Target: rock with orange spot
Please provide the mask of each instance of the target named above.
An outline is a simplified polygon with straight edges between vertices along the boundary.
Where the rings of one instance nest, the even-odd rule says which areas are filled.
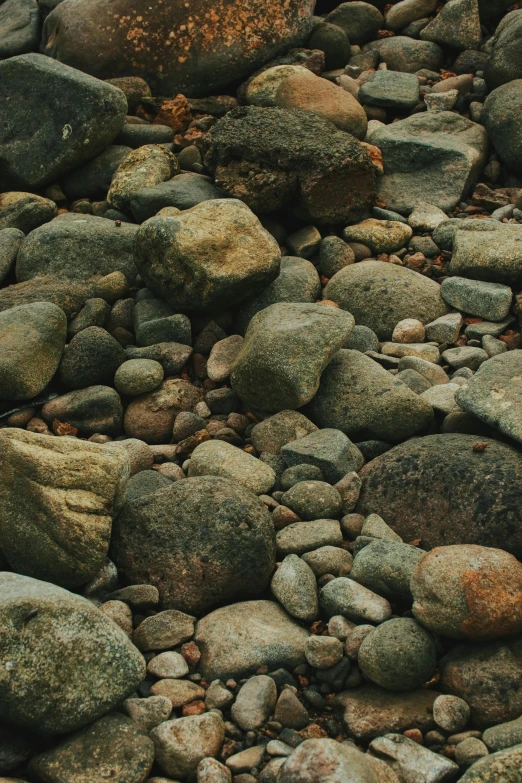
[[[191,0],[185,3],[178,0],[164,0],[160,3],[146,3],[141,0],[83,0],[80,14],[75,0],[67,0],[58,5],[45,21],[42,46],[45,54],[75,68],[103,79],[124,76],[139,76],[145,78],[157,95],[173,95],[180,92],[192,97],[207,95],[218,88],[244,78],[255,69],[294,46],[302,46],[311,29],[314,0]]]
[[[457,545],[436,548],[422,557],[412,575],[411,586],[414,601],[413,613],[420,622],[431,630],[444,636],[477,640],[487,640],[512,635],[522,631],[522,564],[514,557],[503,550],[473,545]]]

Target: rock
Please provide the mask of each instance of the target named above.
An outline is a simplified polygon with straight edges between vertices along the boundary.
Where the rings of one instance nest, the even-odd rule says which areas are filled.
[[[455,344],[459,336],[461,328],[463,323],[463,319],[460,313],[450,313],[437,319],[426,325],[426,335],[427,339],[441,343]],[[448,278],[448,280],[452,280],[456,278]]]
[[[151,444],[159,444],[164,443],[171,438],[175,419],[178,414],[183,411],[192,411],[196,405],[201,401],[203,396],[201,390],[184,380],[175,378],[167,378],[153,391],[138,397],[130,402],[125,413],[125,431],[130,438],[137,438]]]
[[[320,270],[323,275],[329,278],[346,266],[355,262],[355,254],[351,247],[339,237],[335,236],[328,236],[321,241],[320,252]]]
[[[99,384],[106,385],[112,384],[117,369],[124,362],[125,356],[124,350],[117,340],[104,329],[93,325],[83,330],[73,337],[66,349],[59,368],[60,379],[68,388],[77,389]]]
[[[212,711],[206,714],[190,716],[164,722],[154,729],[150,735],[155,745],[155,759],[162,771],[171,777],[175,778],[179,777],[184,778],[194,773],[199,763],[206,757],[214,757],[218,754],[225,736],[225,728],[220,712]]]
[[[26,53],[38,47],[40,22],[39,7],[36,0],[6,0],[0,11],[0,57],[3,59]]]
[[[11,723],[50,734],[66,733],[92,722],[116,706],[137,687],[145,673],[145,664],[141,656],[122,631],[87,600],[56,586],[13,573],[3,573],[0,603],[0,613],[5,630],[2,648],[2,671],[7,673],[0,681],[1,718]]]
[[[276,603],[269,601],[247,601],[218,609],[200,620],[197,625],[194,639],[201,651],[200,671],[208,681],[217,678],[224,680],[230,677],[239,678],[252,674],[262,665],[266,665],[270,671],[282,666],[289,670],[304,662],[304,645],[309,633],[292,620],[286,612]]]
[[[109,435],[115,436],[121,434],[123,414],[122,404],[119,396],[115,390],[107,386],[97,385],[83,389],[72,391],[54,398],[42,407],[41,414],[45,422],[50,426],[56,418],[61,423],[69,424],[81,431],[83,435],[89,436],[94,434]]]
[[[235,446],[224,441],[213,440],[200,444],[193,452],[191,457],[188,475],[192,477],[201,476],[220,476],[244,487],[259,495],[270,491],[276,480],[276,476],[271,467]]]
[[[265,452],[278,455],[282,447],[317,430],[316,426],[301,413],[291,410],[285,410],[265,419],[253,427],[251,435],[252,443],[259,453]]]
[[[114,375],[114,384],[117,390],[121,394],[131,396],[137,396],[154,390],[160,385],[164,377],[164,370],[160,362],[150,359],[131,359],[121,363]]]
[[[393,732],[402,732],[414,726],[424,732],[433,728],[434,724],[432,712],[434,702],[438,694],[429,690],[419,690],[407,693],[393,693],[380,688],[374,685],[365,685],[361,688],[349,691],[343,722],[348,732],[358,740],[368,740]]]
[[[164,208],[175,207],[181,210],[189,209],[205,201],[222,198],[222,193],[212,183],[209,177],[191,172],[179,173],[168,181],[160,183],[154,186],[145,186],[137,190],[131,201],[131,210],[137,222],[142,222],[152,217]]]
[[[344,268],[331,279],[324,290],[324,297],[337,303],[342,309],[351,312],[356,322],[372,329],[381,340],[390,339],[397,323],[407,318],[414,318],[424,323],[431,321],[447,312],[447,307],[441,298],[439,284],[411,270],[381,261],[367,260]]]
[[[319,519],[312,522],[297,522],[287,525],[276,534],[277,553],[281,556],[292,554],[302,554],[324,546],[342,546],[342,535],[339,522],[332,519]]]
[[[207,757],[198,764],[197,771],[197,783],[232,783],[232,776],[230,770],[218,761],[210,757]]]
[[[423,19],[431,14],[436,9],[436,0],[402,0],[388,10],[385,16],[385,25],[386,29],[398,32],[402,30],[412,23],[418,20]]]
[[[453,209],[470,187],[478,178],[484,166],[487,149],[487,137],[483,127],[452,112],[441,111],[416,114],[392,124],[379,127],[371,133],[368,139],[369,143],[378,147],[382,153],[385,175],[379,180],[378,197],[387,202],[389,208],[396,211],[411,210],[421,203],[427,201],[445,211]]]
[[[308,69],[298,65],[283,65],[267,69],[255,77],[248,85],[246,92],[246,102],[250,105],[265,107],[277,107],[285,109],[299,109],[313,112],[336,125],[340,129],[352,134],[359,139],[364,139],[367,129],[367,119],[364,110],[358,101],[350,94],[336,85],[317,76]]]
[[[309,407],[311,418],[321,427],[335,428],[342,431],[351,438],[372,437],[388,441],[399,441],[427,428],[432,420],[432,409],[403,383],[392,376],[373,360],[357,351],[341,350],[334,357],[322,375],[319,388]]]
[[[518,78],[513,81],[503,85],[492,91],[485,101],[481,119],[497,152],[510,169],[519,174],[522,172],[522,160],[518,146],[521,136],[517,120],[519,108],[522,104],[522,79]],[[516,75],[521,78],[522,73]]]
[[[164,679],[155,683],[150,690],[151,694],[169,699],[171,709],[178,709],[197,700],[202,700],[205,696],[205,690],[195,683],[187,680]]]
[[[4,467],[0,481],[0,546],[11,567],[18,572],[67,587],[82,585],[94,577],[104,564],[108,549],[113,517],[120,509],[129,472],[128,458],[122,450],[65,437],[57,438],[8,427],[0,432]],[[20,506],[20,497],[24,497],[24,505]]]
[[[310,721],[310,717],[306,709],[291,689],[287,688],[282,691],[278,699],[274,715],[275,720],[279,722],[286,728],[299,730],[306,727]],[[290,752],[285,755],[291,755]]]
[[[306,464],[318,466],[328,482],[334,483],[341,480],[346,474],[353,471],[357,472],[363,466],[364,458],[357,448],[340,430],[332,429],[321,429],[282,447],[281,453],[288,466]]]
[[[439,695],[433,705],[433,716],[436,724],[446,732],[454,733],[463,731],[468,723],[470,716],[470,709],[466,702],[458,697],[449,695]]]
[[[390,356],[398,358],[402,358],[405,356],[414,356],[435,363],[439,362],[440,356],[438,348],[432,345],[426,345],[422,343],[408,343],[385,342],[381,344],[381,351],[383,356]]]
[[[483,362],[489,359],[488,354],[482,349],[469,346],[461,346],[444,351],[442,355],[442,360],[446,363],[450,365],[453,370],[458,370],[462,368],[467,368],[473,371],[477,370]]]
[[[30,763],[31,773],[41,780],[46,780],[50,783],[82,783],[88,775],[92,779],[101,779],[110,777],[115,783],[142,783],[150,772],[154,759],[154,747],[151,739],[129,718],[117,713],[111,713],[73,736],[60,745],[33,758]]]
[[[284,763],[278,774],[278,783],[299,783],[304,779],[312,780],[316,783],[343,783],[348,780],[358,783],[372,783],[383,778],[378,778],[369,756],[363,753],[352,745],[340,743],[333,739],[306,739]],[[396,778],[389,778],[389,783],[395,783]],[[356,5],[369,5],[365,3],[356,3]],[[351,5],[350,2],[342,5]]]
[[[139,229],[136,239],[137,265],[148,286],[156,291],[174,307],[183,310],[198,310],[218,307],[225,296],[229,305],[235,304],[269,284],[279,273],[280,255],[277,244],[246,205],[234,199],[224,200],[220,199],[201,203],[175,217],[167,218],[157,217],[150,219]]]
[[[166,376],[178,375],[192,354],[192,348],[183,344],[171,342],[163,342],[144,347],[138,348],[130,345],[126,350],[126,357],[128,360],[133,359],[139,359],[143,358],[157,361],[162,365]]]
[[[99,153],[113,140],[123,123],[127,109],[125,97],[120,90],[40,54],[31,53],[0,61],[0,105],[6,118],[0,138],[0,154],[4,162],[3,186],[12,189],[37,190],[53,182]],[[32,86],[30,92],[23,89],[29,82]]]
[[[362,143],[313,112],[294,109],[251,107],[240,107],[231,111],[211,128],[209,142],[210,148],[205,160],[215,175],[216,184],[229,196],[243,200],[258,214],[271,212],[297,199],[300,203],[300,212],[314,225],[352,222],[363,217],[373,204],[375,197],[375,171],[369,151]],[[342,200],[335,193],[344,193]]]
[[[123,704],[123,708],[138,727],[148,733],[152,729],[169,718],[172,711],[172,702],[165,696],[152,696],[144,698],[131,698],[126,700]]]
[[[94,199],[101,196],[105,197],[110,187],[112,178],[120,164],[132,151],[131,146],[119,145],[114,144],[107,147],[98,155],[85,164],[66,175],[61,181],[61,186],[66,196],[71,200],[86,198]]]
[[[410,581],[415,567],[424,554],[423,550],[397,541],[375,540],[368,544],[356,554],[351,571],[351,577],[356,581],[377,593],[392,599],[400,599],[406,601],[411,601]]]
[[[403,73],[395,71],[382,70],[374,73],[361,87],[359,91],[359,98],[364,105],[390,108],[397,111],[411,109],[420,101],[419,80],[415,74]]]
[[[486,729],[482,736],[483,741],[491,752],[495,752],[519,744],[522,739],[522,720],[520,718]],[[455,699],[458,697],[446,697]]]
[[[447,220],[446,215],[442,210],[435,206],[425,202],[420,202],[414,209],[408,217],[408,223],[414,230],[424,232],[433,231],[443,222]]]
[[[504,778],[507,782],[510,778],[515,781],[520,769],[522,762],[522,744],[479,759],[467,770],[460,780],[463,783],[495,783],[495,781]]]
[[[513,295],[511,290],[508,286],[497,283],[489,283],[476,280],[470,280],[460,277],[450,277],[443,281],[441,288],[441,295],[448,304],[460,310],[490,321],[501,321],[508,315],[511,305]]]
[[[271,590],[274,596],[290,615],[306,622],[312,622],[317,619],[319,608],[317,594],[317,586],[314,571],[305,561],[294,554],[289,554],[275,572],[271,582]]]
[[[365,637],[361,645],[358,657],[358,664],[364,676],[371,681],[390,691],[412,691],[428,682],[434,674],[436,663],[436,648],[432,637],[414,620],[407,618],[396,618],[383,623]]]
[[[459,772],[457,764],[441,754],[436,754],[406,736],[399,734],[389,734],[383,737],[378,737],[370,743],[369,752],[386,763],[389,768],[395,772],[400,779],[412,779],[419,780],[423,778],[428,783],[439,783],[454,779]]]
[[[11,192],[0,194],[0,230],[8,228],[17,228],[26,234],[55,217],[57,210],[56,204],[49,199],[38,196],[31,193]]]
[[[276,279],[255,297],[248,299],[239,307],[236,318],[236,325],[239,332],[244,333],[250,321],[255,314],[273,304],[280,302],[303,302],[314,303],[320,298],[321,288],[319,276],[313,264],[303,258],[284,256],[281,260],[280,273]]]
[[[231,714],[234,721],[244,732],[260,728],[269,718],[273,714],[277,699],[277,688],[273,679],[265,675],[260,675],[249,678],[240,689],[231,710]]]
[[[150,144],[140,147],[127,155],[121,162],[113,175],[107,196],[107,200],[110,206],[121,211],[129,211],[131,202],[141,188],[154,186],[169,179],[179,172],[179,165],[174,154],[161,145]]]
[[[391,607],[387,601],[351,579],[344,577],[339,577],[329,582],[320,590],[319,597],[320,604],[330,616],[341,614],[350,620],[362,622],[381,623],[390,618],[391,614]]]
[[[345,228],[343,232],[343,237],[346,242],[358,242],[367,245],[371,250],[377,254],[394,252],[407,244],[413,233],[411,228],[407,225],[398,221],[388,220],[378,220],[371,218],[352,226]]]
[[[488,88],[493,89],[522,77],[522,71],[520,67],[520,31],[522,24],[522,15],[516,11],[512,11],[503,18],[496,29],[492,42],[492,48],[485,72]]]
[[[432,41],[439,44],[462,50],[477,49],[481,42],[482,36],[478,0],[450,0],[439,14],[421,31],[420,36],[422,40]]]
[[[230,375],[234,362],[242,346],[243,340],[239,335],[232,335],[217,342],[211,350],[207,364],[207,373],[209,378],[217,383],[222,383],[227,380]]]
[[[310,666],[316,669],[328,669],[338,663],[341,659],[343,655],[343,645],[336,637],[322,636],[310,636],[307,641],[305,647],[305,657]]]
[[[515,490],[522,465],[518,451],[509,446],[489,439],[485,450],[472,450],[477,436],[460,434],[441,434],[414,439],[392,449],[375,459],[360,471],[363,485],[356,511],[365,515],[371,512],[383,514],[392,528],[406,541],[420,538],[424,548],[457,544],[475,544],[495,547],[501,542],[506,550],[518,556],[522,555],[522,541],[519,535],[519,507]]]
[[[18,250],[24,237],[22,231],[12,228],[0,229],[0,283],[2,283],[12,268],[15,262]]]
[[[353,316],[338,309],[320,305],[303,303],[282,303],[272,305],[258,313],[251,321],[242,347],[232,369],[231,382],[241,399],[254,407],[274,411],[300,407],[310,400],[317,391],[321,374],[328,363],[349,336],[353,328]]]
[[[415,74],[420,69],[438,70],[443,60],[443,50],[436,44],[431,42],[416,40],[407,36],[395,36],[373,42],[369,45],[378,51],[380,60],[386,64],[389,70]]]
[[[459,230],[455,231],[453,247],[454,251],[451,263],[452,274],[472,277],[476,280],[483,280],[510,285],[522,282],[522,274],[520,270],[522,229],[519,225],[511,224],[507,225],[496,222],[494,229],[487,224],[481,231],[471,230]]]
[[[439,547],[424,555],[417,565],[412,577],[411,586],[414,601],[413,612],[416,618],[429,629],[439,634],[453,638],[463,638],[485,640],[512,635],[522,631],[522,607],[519,600],[519,595],[522,588],[522,565],[511,555],[499,549],[467,545],[463,546]]]
[[[269,6],[256,0],[234,0],[233,4],[219,9],[219,23],[214,19],[215,5],[207,0],[199,0],[188,9],[171,0],[160,13],[143,6],[140,0],[125,1],[89,0],[80,19],[73,9],[61,4],[47,17],[43,33],[42,50],[48,55],[101,79],[132,75],[144,78],[151,86],[155,95],[174,95],[205,96],[242,79],[273,58],[293,47],[303,45],[312,26],[313,3],[309,0],[295,0],[289,5],[273,0]],[[94,56],[93,51],[102,52],[103,56]],[[114,24],[114,13],[121,22]]]
[[[392,336],[392,342],[399,343],[405,343],[409,344],[414,343],[423,343],[426,336],[424,325],[416,319],[405,319],[398,322],[393,331]]]
[[[310,49],[323,51],[325,56],[325,65],[327,70],[332,70],[344,67],[350,58],[351,54],[350,42],[344,30],[337,25],[326,22],[321,22],[314,28],[312,33],[308,40],[307,44]]]
[[[176,679],[186,676],[189,672],[189,667],[183,656],[178,653],[172,651],[161,653],[153,658],[148,664],[147,671],[154,676],[159,678]]]
[[[304,520],[315,520],[320,518],[333,519],[340,514],[342,506],[342,499],[340,494],[336,489],[325,482],[321,481],[310,480],[296,483],[281,497],[282,504],[288,507]]]
[[[472,725],[477,728],[483,729],[496,724],[512,720],[520,716],[520,703],[522,696],[522,643],[519,636],[515,640],[480,643],[474,642],[457,645],[446,655],[442,662],[441,689],[464,700],[470,706]]]
[[[351,2],[344,2],[337,6],[326,18],[327,22],[337,25],[344,30],[352,44],[362,44],[369,40],[373,40],[376,36],[377,32],[383,25],[383,19],[382,15],[373,3],[362,2],[361,1]]]
[[[36,302],[32,304],[21,305],[0,313],[0,400],[18,400],[36,397],[45,388],[56,372],[65,346],[67,322],[64,312],[57,306],[48,302]]]
[[[70,281],[86,281],[93,276],[104,276],[116,272],[122,272],[129,282],[133,282],[137,273],[133,248],[133,242],[138,227],[131,224],[122,223],[119,227],[107,219],[90,215],[67,213],[32,231],[23,241],[17,257],[16,270],[17,280],[21,282],[48,275]]]
[[[235,778],[239,777],[240,781],[246,778],[248,783],[251,783],[248,778],[253,777],[248,772],[253,769],[257,770],[260,766],[264,754],[264,750],[263,746],[257,746],[253,746],[233,755],[226,760],[227,768],[233,773]],[[247,773],[243,775],[240,773]]]
[[[267,587],[275,564],[274,530],[269,515],[262,503],[248,490],[226,479],[214,477],[199,477],[179,481],[144,498],[126,503],[113,528],[112,546],[115,560],[128,582],[153,584],[158,588],[163,606],[201,615],[221,603],[239,598],[256,597]],[[182,581],[176,577],[181,568],[183,575]]]

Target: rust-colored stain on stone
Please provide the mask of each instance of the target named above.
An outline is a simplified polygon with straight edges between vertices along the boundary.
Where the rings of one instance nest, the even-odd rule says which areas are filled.
[[[517,624],[517,619],[522,625],[522,594],[517,581],[510,590],[508,578],[499,578],[498,572],[483,567],[479,570],[471,569],[462,573],[461,582],[469,609],[470,616],[462,622],[462,629],[468,638],[475,639],[485,639],[501,637],[512,633]]]
[[[44,53],[100,78],[109,78],[121,75],[139,75],[149,80],[153,86],[161,84],[163,93],[183,92],[193,97],[247,75],[253,70],[290,47],[303,44],[311,27],[315,0],[193,0],[189,3],[171,0],[151,4],[148,0],[82,0],[82,15],[77,14],[75,0],[65,0],[46,19],[43,35]]]

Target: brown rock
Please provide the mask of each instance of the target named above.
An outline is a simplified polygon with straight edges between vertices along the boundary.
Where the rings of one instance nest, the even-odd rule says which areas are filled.
[[[132,75],[144,77],[150,84],[155,94],[171,95],[181,92],[190,96],[207,95],[220,87],[246,76],[262,64],[293,46],[303,43],[310,29],[314,2],[310,0],[194,0],[187,4],[174,0],[165,0],[161,5],[144,3],[140,0],[82,0],[82,13],[78,14],[75,2],[60,3],[46,19],[43,36],[44,53],[80,70],[101,78]]]
[[[171,378],[166,380],[155,390],[132,400],[128,406],[125,414],[124,423],[125,430],[129,438],[136,438],[151,444],[160,444],[170,441],[175,417],[182,411],[192,411],[196,404],[203,399],[203,392],[188,381]]]
[[[413,727],[418,728],[423,732],[435,728],[432,710],[434,701],[439,694],[433,691],[419,690],[408,693],[393,693],[373,685],[366,685],[359,689],[342,693],[337,697],[338,703],[345,703],[344,724],[348,732],[358,740],[368,740],[392,732],[401,732]]]
[[[189,102],[184,95],[178,94],[175,98],[164,100],[161,104],[159,112],[152,123],[171,127],[175,133],[180,133],[186,130],[192,119]]]

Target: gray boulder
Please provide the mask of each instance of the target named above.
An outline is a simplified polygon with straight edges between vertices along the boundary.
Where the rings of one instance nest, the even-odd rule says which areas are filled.
[[[494,88],[522,77],[522,66],[521,62],[522,48],[521,32],[522,28],[522,10],[515,10],[505,16],[497,26],[492,42],[492,48],[485,74],[486,80],[490,89]]]
[[[488,147],[487,135],[483,127],[449,111],[416,114],[392,124],[379,127],[370,134],[368,141],[382,151],[385,174],[379,181],[378,194],[393,211],[411,210],[420,203],[427,201],[445,211],[453,209],[479,177],[485,164]]]
[[[309,407],[310,417],[318,426],[339,429],[349,437],[360,439],[377,439],[394,442],[407,438],[427,428],[432,421],[433,413],[430,406],[401,381],[395,378],[376,362],[358,351],[341,350],[334,357],[322,375],[319,388]]]
[[[51,584],[13,573],[1,573],[0,578],[0,621],[4,629],[0,657],[2,676],[0,680],[0,718],[8,722],[49,734],[67,733],[90,723],[114,708],[135,690],[145,675],[145,661],[123,631],[88,600]]]
[[[324,290],[324,297],[337,303],[342,309],[352,313],[356,323],[368,327],[375,332],[380,340],[390,340],[397,322],[411,318],[427,323],[445,314],[449,310],[441,297],[439,284],[411,270],[396,265],[374,260],[366,260],[343,268],[330,280]]]
[[[7,0],[0,6],[0,58],[7,58],[26,53],[38,48],[40,29],[40,22],[39,7],[36,0]]]
[[[127,109],[127,102],[121,90],[42,55],[31,53],[18,56],[0,62],[0,109],[5,119],[0,134],[0,152],[3,186],[13,189],[36,190],[56,180],[101,152],[115,137],[123,124]]]
[[[189,477],[206,476],[221,476],[245,487],[258,495],[269,492],[275,483],[276,477],[274,472],[270,466],[244,451],[240,448],[224,441],[216,440],[210,440],[199,445],[195,448],[190,459],[189,472]]]
[[[269,411],[279,411],[298,408],[311,400],[318,388],[321,374],[334,355],[349,337],[354,325],[353,317],[340,309],[328,306],[304,303],[278,303],[258,312],[250,322],[241,350],[233,366],[231,377],[231,382],[241,399],[254,407]]]
[[[51,200],[31,193],[13,192],[0,194],[0,229],[13,228],[19,229],[26,234],[55,217],[57,210],[56,204]]]
[[[519,120],[522,107],[522,68],[517,78],[494,89],[486,99],[481,116],[481,120],[496,151],[505,164],[518,175],[522,174],[522,155],[521,151],[522,139],[522,128]],[[522,16],[521,14],[518,29],[519,41],[522,36]]]
[[[512,781],[515,783],[522,767],[522,743],[515,746],[498,752],[477,760],[464,774],[460,779],[460,783],[496,783],[501,780]]]
[[[514,224],[507,224],[497,223],[496,227],[489,226],[479,230],[472,230],[460,229],[455,232],[453,242],[453,254],[451,262],[451,270],[454,275],[460,275],[476,279],[512,285],[516,283],[522,283],[522,226]]]

